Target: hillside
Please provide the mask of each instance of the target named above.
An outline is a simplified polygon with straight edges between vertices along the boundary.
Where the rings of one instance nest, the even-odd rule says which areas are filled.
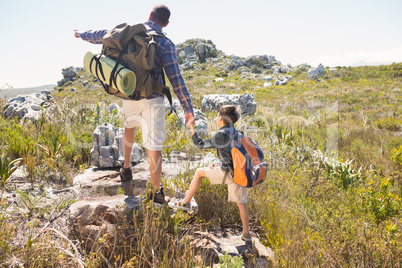
[[[347,67],[285,66],[273,56],[264,55],[245,58],[225,55],[210,41],[194,39],[178,46],[178,54],[194,107],[201,110],[204,96],[208,94],[253,94],[257,105],[256,114],[241,118],[236,127],[254,139],[262,148],[269,166],[267,181],[249,192],[250,227],[260,242],[274,251],[276,257],[271,261],[274,267],[399,267],[402,263],[402,63],[379,66]],[[0,265],[23,264],[30,267],[57,266],[65,267],[82,263],[90,267],[153,267],[157,261],[163,267],[176,267],[178,260],[182,266],[205,267],[207,263],[194,257],[198,255],[185,236],[213,229],[240,228],[239,215],[234,203],[227,203],[227,189],[204,182],[199,193],[195,197],[200,207],[198,215],[192,218],[182,215],[170,218],[165,210],[148,210],[134,216],[134,223],[125,223],[116,228],[115,241],[109,241],[107,235],[93,242],[92,251],[86,251],[83,240],[83,231],[68,224],[49,220],[77,200],[64,200],[41,209],[35,209],[42,200],[38,194],[49,185],[61,191],[72,188],[73,178],[90,167],[90,150],[95,127],[106,122],[118,127],[123,127],[121,116],[114,112],[110,113],[107,108],[113,102],[121,107],[121,100],[105,93],[94,77],[85,71],[79,69],[71,80],[60,83],[51,94],[58,107],[49,118],[44,116],[37,121],[21,123],[14,119],[0,117],[0,147],[11,159],[24,158],[28,176],[23,180],[3,182],[4,196],[0,208],[0,251],[4,252],[0,257]],[[199,151],[192,144],[191,138],[180,125],[174,113],[166,116],[167,135],[163,152],[164,162],[175,154],[182,153],[201,159],[214,150]],[[176,160],[187,167],[174,178],[163,177],[163,183],[187,190],[195,170],[191,157],[184,160]],[[216,111],[204,111],[209,131],[216,130],[213,124]],[[31,189],[25,189],[23,193],[15,191],[24,180],[33,184]],[[13,214],[10,209],[11,201],[25,208]],[[166,190],[172,197],[177,189],[167,186]],[[141,134],[138,130],[135,137],[141,147]],[[246,265],[253,266],[254,258],[250,257]],[[47,150],[41,150],[36,144],[46,145]],[[20,237],[22,228],[29,238]],[[51,243],[58,243],[58,247],[46,247]],[[0,99],[1,107],[6,103],[6,99]],[[5,154],[1,154],[1,161],[6,161]],[[50,227],[56,231],[46,232]]]
[[[0,98],[4,98],[7,99],[16,96],[20,94],[29,94],[39,92],[45,90],[53,90],[53,88],[57,85],[53,84],[55,85],[46,85],[37,87],[21,88],[12,88],[0,90]]]

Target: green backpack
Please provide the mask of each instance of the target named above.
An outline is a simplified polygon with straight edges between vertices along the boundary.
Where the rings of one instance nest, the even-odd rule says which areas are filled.
[[[104,78],[101,65],[99,61],[103,54],[117,62],[116,63],[110,76],[108,84],[101,82],[107,93],[126,99],[140,100],[147,97],[154,93],[165,95],[172,104],[172,98],[169,89],[165,84],[165,76],[163,68],[158,68],[155,64],[157,45],[154,40],[154,36],[165,37],[164,33],[152,31],[148,32],[144,24],[129,25],[124,23],[117,26],[105,34],[102,39],[103,43],[102,54],[93,56],[92,60],[96,61],[96,72]],[[116,79],[122,68],[118,68],[119,64],[133,71],[136,77],[136,86],[134,92],[130,95],[126,95],[118,90]],[[158,82],[159,76],[162,76],[163,84]]]

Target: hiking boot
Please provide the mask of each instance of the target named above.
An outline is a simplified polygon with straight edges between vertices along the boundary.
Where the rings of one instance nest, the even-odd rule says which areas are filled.
[[[252,238],[250,233],[243,233],[241,237],[241,239],[247,243],[248,242],[252,242]]]
[[[160,190],[154,193],[154,191],[149,191],[147,197],[148,200],[153,200],[154,203],[162,204],[166,203],[164,191],[163,193],[163,187],[161,187]]]
[[[127,182],[132,180],[132,172],[131,167],[127,168],[121,167],[120,172],[120,177],[122,182]]]

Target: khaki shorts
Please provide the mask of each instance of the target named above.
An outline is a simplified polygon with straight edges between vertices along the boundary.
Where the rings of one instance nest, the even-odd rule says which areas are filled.
[[[247,203],[248,189],[240,186],[234,183],[232,177],[230,173],[229,172],[224,183],[228,185],[228,201],[230,201],[238,203]],[[210,180],[211,184],[222,184],[222,181],[224,177],[225,172],[218,166],[217,166],[212,169],[208,168],[209,167],[204,168],[204,171],[206,178]]]
[[[143,141],[143,145],[147,150],[161,151],[165,140],[165,109],[163,96],[151,99],[143,99],[135,101],[133,100],[123,100],[123,116],[126,128],[132,128],[141,127]]]

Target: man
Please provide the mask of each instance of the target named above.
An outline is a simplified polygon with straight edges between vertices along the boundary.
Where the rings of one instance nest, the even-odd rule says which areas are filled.
[[[137,101],[131,100],[123,100],[123,114],[125,125],[123,138],[124,166],[120,169],[120,174],[122,181],[128,181],[132,179],[131,160],[131,154],[134,141],[135,127],[142,127],[143,146],[148,150],[148,159],[150,170],[151,182],[156,191],[155,195],[151,194],[149,198],[154,199],[154,203],[165,203],[164,189],[160,186],[162,166],[162,148],[165,138],[165,112],[163,96],[154,93],[148,97]],[[187,125],[194,131],[194,118],[193,109],[189,93],[179,69],[176,54],[176,48],[173,42],[166,37],[155,36],[155,40],[158,46],[157,53],[155,61],[156,67],[163,67],[178,98],[185,113]],[[168,25],[170,16],[170,11],[168,7],[164,5],[156,5],[151,12],[148,21],[144,23],[148,31],[162,32],[162,29]],[[102,44],[102,37],[106,34],[107,30],[81,32],[75,29],[75,37],[80,38],[86,41],[96,44]],[[159,82],[163,83],[162,75],[159,75]]]

